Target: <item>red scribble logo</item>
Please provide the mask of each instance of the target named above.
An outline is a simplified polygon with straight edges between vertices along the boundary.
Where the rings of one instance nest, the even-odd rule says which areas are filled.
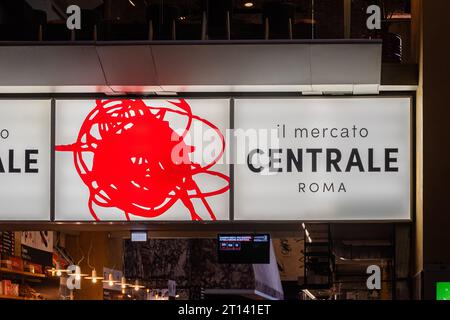
[[[71,145],[56,145],[56,151],[73,153],[74,164],[80,177],[89,189],[90,193],[88,206],[91,214],[95,220],[100,221],[94,209],[94,204],[100,207],[121,209],[129,221],[131,215],[149,218],[160,216],[180,200],[189,211],[192,220],[203,220],[195,211],[192,199],[200,199],[213,221],[216,217],[206,198],[227,192],[229,188],[229,177],[222,173],[210,170],[221,158],[225,149],[225,138],[217,127],[207,120],[192,114],[191,107],[183,98],[177,102],[168,101],[175,108],[151,106],[146,105],[143,100],[96,100],[96,106],[88,115],[81,126],[76,142]],[[221,151],[216,158],[203,166],[190,160],[190,154],[195,150],[195,146],[190,146],[185,143],[184,139],[194,121],[199,121],[216,132],[222,145]],[[200,174],[208,174],[225,180],[226,185],[218,190],[202,192],[193,178]],[[168,115],[185,117],[186,122],[183,133],[177,134],[171,127]],[[177,155],[174,160],[173,155],[175,151]]]

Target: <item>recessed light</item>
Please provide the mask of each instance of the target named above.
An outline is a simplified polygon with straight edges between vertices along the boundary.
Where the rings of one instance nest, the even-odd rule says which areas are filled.
[[[244,5],[246,8],[250,8],[253,7],[254,4],[251,2],[248,2],[244,3]]]

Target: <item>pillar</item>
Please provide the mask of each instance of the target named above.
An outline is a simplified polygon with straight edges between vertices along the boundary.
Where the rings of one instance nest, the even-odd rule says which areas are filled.
[[[450,9],[450,1],[444,0],[422,1],[421,6],[422,20],[421,34],[422,54],[420,60],[421,70],[420,75],[421,79],[417,96],[417,125],[416,216],[415,249],[416,257],[415,261],[416,273],[416,297],[424,299],[435,299],[437,281],[443,281],[450,282],[450,251],[448,247],[450,240],[450,214],[449,187],[448,182],[450,178],[450,82],[450,39],[448,33],[450,29],[450,20],[448,16]]]

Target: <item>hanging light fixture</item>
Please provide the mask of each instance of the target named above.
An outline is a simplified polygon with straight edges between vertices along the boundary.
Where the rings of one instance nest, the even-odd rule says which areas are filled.
[[[76,272],[75,275],[75,280],[80,281],[78,280],[82,280],[81,279],[82,274],[80,272]]]
[[[120,285],[121,289],[125,289],[130,286],[132,285],[130,283],[129,285],[126,281],[126,278],[123,276],[122,275],[120,283],[117,284]]]
[[[62,276],[63,273],[67,273],[68,271],[65,269],[61,269],[59,263],[56,263],[56,267],[52,267],[52,268],[47,270],[47,272],[50,272],[52,276],[56,276],[55,275],[59,277]]]
[[[105,279],[102,277],[98,277],[95,268],[94,270],[93,268],[92,273],[90,277],[85,277],[85,279],[88,279],[92,281],[92,283],[97,283],[98,280]]]
[[[117,282],[117,285],[120,285],[122,294],[125,294],[126,292],[126,288],[130,286],[132,286],[126,282],[126,279],[123,275],[120,282]]]
[[[126,281],[125,277],[122,277],[121,280],[121,288],[124,289],[129,285],[127,284]]]
[[[134,283],[133,287],[135,291],[139,291],[141,288],[145,288],[145,286],[139,285],[139,280],[135,280],[135,285]]]
[[[93,247],[92,238],[91,241],[87,256],[87,263],[90,268],[92,268],[91,276],[89,277],[85,277],[85,279],[87,279],[91,280],[93,284],[97,283],[98,279],[99,280],[105,279],[102,277],[98,277],[97,274],[95,267],[92,264],[91,266],[90,260],[91,252]]]
[[[75,280],[80,281],[82,276],[83,277],[88,276],[88,274],[83,274],[81,273],[81,269],[77,266],[75,270],[74,270],[75,272],[68,270],[66,271],[69,276],[74,276],[75,278]]]
[[[119,282],[115,280],[114,281],[113,274],[112,272],[108,274],[108,278],[102,281],[104,283],[106,283],[111,287],[117,283]]]
[[[58,277],[62,276],[63,273],[67,273],[68,271],[65,269],[58,269],[53,267],[53,268],[47,270],[47,272],[51,273],[52,276],[58,276]]]

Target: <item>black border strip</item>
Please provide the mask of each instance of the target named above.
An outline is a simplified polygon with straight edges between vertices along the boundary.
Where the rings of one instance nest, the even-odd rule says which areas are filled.
[[[237,45],[259,44],[263,45],[280,44],[334,44],[338,45],[343,44],[362,44],[366,45],[381,44],[383,40],[377,39],[266,39],[249,39],[241,40],[235,39],[233,40],[150,40],[138,40],[120,41],[116,40],[110,41],[88,41],[90,40],[63,41],[0,41],[0,47],[3,46],[84,46],[88,45],[95,46],[115,46],[119,45],[123,46],[130,45],[202,45]]]
[[[56,101],[53,97],[51,100],[51,138],[50,173],[50,221],[55,221],[55,155],[56,123]]]
[[[229,176],[230,182],[229,197],[230,201],[229,208],[229,220],[234,222],[234,169],[235,151],[234,153],[235,147],[234,135],[235,123],[235,114],[234,110],[235,106],[235,99],[231,98],[229,102],[230,124],[230,129],[232,134],[229,137],[229,161],[230,159],[229,168]]]

